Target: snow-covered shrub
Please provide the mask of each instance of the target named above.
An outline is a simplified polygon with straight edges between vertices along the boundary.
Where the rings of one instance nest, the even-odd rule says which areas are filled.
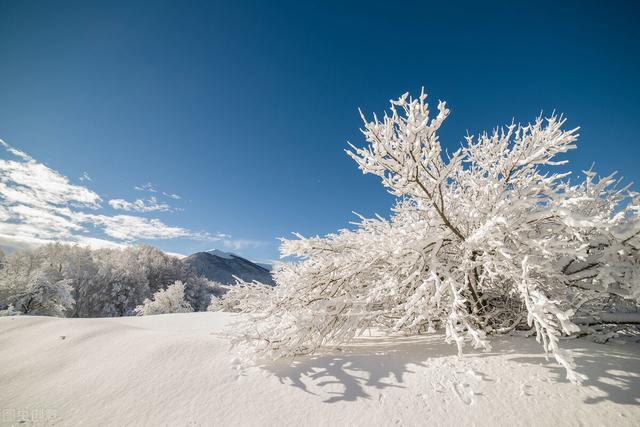
[[[226,292],[221,296],[212,298],[207,310],[212,311],[240,312],[247,313],[255,313],[262,312],[268,306],[270,295],[274,288],[272,286],[263,284],[258,282],[246,282],[237,278],[237,284],[230,286],[224,286]]]
[[[196,311],[207,311],[212,300],[217,296],[223,295],[225,291],[224,285],[201,276],[194,277],[189,277],[185,283],[185,299],[192,307]]]
[[[74,304],[73,291],[69,280],[64,278],[56,264],[44,262],[33,252],[23,252],[10,255],[3,260],[3,265],[0,269],[0,307],[13,306],[19,313],[42,315],[63,316],[71,310]]]
[[[71,295],[72,289],[67,280],[53,281],[46,277],[42,274],[38,274],[28,280],[26,286],[20,288],[13,297],[11,305],[15,307],[23,314],[56,316],[63,316],[65,312],[73,306],[74,301]]]
[[[324,344],[349,341],[369,328],[410,333],[444,330],[447,341],[455,343],[460,353],[467,342],[478,348],[489,349],[487,335],[507,332],[527,325],[534,328],[538,340],[566,370],[570,381],[579,382],[580,376],[574,372],[571,356],[559,347],[559,336],[580,331],[572,319],[576,311],[588,309],[586,302],[618,296],[636,306],[640,299],[640,197],[626,187],[618,188],[614,175],[599,178],[590,170],[581,181],[570,182],[567,172],[555,170],[567,162],[556,157],[575,148],[577,129],[564,130],[565,118],[556,115],[525,125],[512,124],[475,137],[466,136],[466,144],[450,155],[442,150],[437,133],[449,113],[444,102],[438,103],[436,116],[431,118],[424,92],[417,100],[404,95],[391,103],[391,111],[381,119],[364,120],[363,133],[369,145],[347,151],[363,172],[379,176],[388,191],[399,198],[389,218],[362,219],[354,228],[326,236],[282,241],[281,256],[299,258],[298,262],[277,266],[274,275],[277,283],[263,313],[251,317],[239,331],[235,343],[251,345],[259,354],[280,357],[312,353]]]
[[[14,307],[11,303],[6,309],[2,310],[0,310],[0,317],[2,317],[13,316],[23,314],[14,308],[16,307]]]
[[[185,285],[181,281],[177,281],[166,289],[162,289],[156,292],[153,296],[153,300],[145,299],[144,303],[135,308],[135,313],[138,315],[151,315],[173,313],[185,313],[192,312],[193,308],[191,306],[184,298]]]

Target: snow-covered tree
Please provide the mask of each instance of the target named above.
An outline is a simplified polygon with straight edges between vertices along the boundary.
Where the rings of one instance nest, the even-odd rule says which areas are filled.
[[[45,274],[38,274],[28,278],[24,286],[17,288],[15,293],[8,299],[10,303],[9,307],[16,307],[21,313],[35,315],[63,316],[65,312],[73,307],[74,301],[71,295],[72,289],[67,280],[54,281],[50,280]]]
[[[226,291],[226,287],[218,282],[211,281],[204,277],[200,276],[190,276],[185,282],[185,300],[190,304],[194,311],[207,311],[212,300],[216,297],[222,296]]]
[[[208,311],[216,311],[254,313],[262,312],[268,307],[269,301],[274,287],[257,282],[247,282],[237,278],[237,284],[229,286],[220,285],[226,292],[216,297],[211,298],[211,302],[207,308]]]
[[[0,301],[3,306],[13,306],[15,310],[25,314],[63,316],[73,307],[74,303],[70,281],[63,278],[57,265],[45,262],[34,252],[22,252],[13,254],[4,259],[4,264],[0,271]]]
[[[135,311],[137,315],[151,315],[173,313],[183,313],[192,312],[193,308],[191,306],[184,298],[185,285],[181,281],[177,281],[172,285],[171,285],[166,289],[162,289],[156,292],[153,296],[153,300],[145,299],[144,303],[136,307]]]
[[[212,295],[223,293],[216,284],[200,277],[177,258],[170,256],[155,248],[148,246],[138,246],[119,249],[103,249],[93,250],[80,246],[60,244],[51,244],[12,253],[5,259],[0,267],[0,310],[15,301],[15,296],[28,291],[32,279],[45,277],[49,283],[65,282],[72,287],[71,296],[75,303],[64,312],[58,311],[56,315],[62,315],[74,317],[102,317],[131,315],[136,306],[141,304],[155,292],[165,288],[178,280],[185,282],[185,298],[195,310],[205,311]],[[21,310],[21,305],[15,305],[15,310]]]
[[[513,124],[466,139],[466,144],[450,155],[442,149],[437,132],[450,113],[443,101],[438,104],[436,117],[431,117],[424,92],[415,100],[406,94],[391,103],[391,109],[383,118],[363,119],[367,146],[346,151],[364,173],[378,175],[386,189],[399,198],[389,218],[362,219],[353,230],[343,230],[325,237],[282,239],[281,256],[299,258],[298,262],[280,265],[275,271],[276,286],[263,314],[252,317],[240,332],[236,342],[253,344],[263,354],[279,357],[315,352],[321,345],[348,341],[370,328],[411,333],[444,330],[447,340],[456,344],[461,354],[466,343],[487,350],[490,346],[487,335],[505,333],[526,325],[534,328],[539,341],[566,370],[570,381],[579,382],[570,354],[559,347],[559,336],[580,331],[572,319],[575,313],[604,300],[625,300],[636,308],[640,298],[640,198],[612,176],[599,178],[590,170],[581,181],[570,182],[568,172],[557,169],[567,162],[557,157],[575,148],[577,129],[565,130],[563,116],[540,117],[528,125]]]

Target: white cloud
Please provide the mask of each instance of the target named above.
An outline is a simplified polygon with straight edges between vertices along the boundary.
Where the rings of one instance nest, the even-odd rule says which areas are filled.
[[[86,181],[91,182],[92,180],[92,179],[86,171],[84,171],[82,176],[79,177],[79,179],[81,182],[85,182]]]
[[[156,198],[157,197],[152,196],[145,201],[144,199],[137,199],[132,202],[122,199],[115,199],[109,200],[108,204],[114,209],[129,211],[142,212],[167,211],[172,211],[171,207],[165,203],[159,203]]]
[[[152,182],[148,182],[145,184],[134,186],[135,191],[139,191],[153,193],[158,193],[159,191]],[[179,195],[174,193],[169,193],[162,191],[161,194],[166,197],[175,200],[179,200],[183,198]]]
[[[152,183],[148,182],[148,183],[138,186],[134,186],[134,189],[138,191],[142,191],[156,193],[157,191]]]
[[[29,161],[34,160],[28,155],[22,151],[9,146],[4,141],[0,140],[0,143],[5,147],[8,152],[26,161]]]
[[[71,244],[77,244],[94,248],[117,248],[127,246],[125,244],[103,239],[84,236],[75,236],[71,239],[64,239],[60,238],[54,239],[45,239],[36,237],[30,234],[20,234],[12,233],[8,234],[0,232],[0,248],[4,248],[12,250],[19,250],[28,248],[53,242],[57,242]]]
[[[180,200],[182,197],[180,195],[176,194],[172,194],[164,192],[162,194],[166,197],[176,200]]]
[[[249,248],[256,248],[263,247],[267,242],[257,240],[241,239],[235,239],[225,238],[222,242],[225,248],[226,248],[238,251],[243,250]]]
[[[96,193],[84,187],[71,184],[66,177],[36,161],[22,152],[19,156],[8,150],[6,150],[25,161],[17,161],[0,159],[0,196],[4,199],[6,204],[17,203],[42,206],[69,204],[91,208],[97,208],[101,199]]]
[[[223,234],[212,234],[192,231],[186,228],[168,225],[158,219],[141,217],[133,215],[106,215],[97,212],[102,209],[100,196],[85,186],[71,184],[67,177],[37,161],[24,152],[14,148],[0,140],[7,153],[14,156],[14,160],[0,159],[0,246],[18,248],[56,241],[84,244],[96,247],[118,246],[139,240],[148,240],[182,238],[217,241],[230,237]],[[128,202],[122,199],[109,200],[109,205],[137,212],[151,212],[171,209],[168,205],[157,201],[155,196],[143,201]],[[150,183],[145,191],[155,191]]]
[[[94,215],[90,214],[86,217],[96,225],[102,225],[106,234],[114,238],[127,241],[133,241],[139,239],[148,239],[152,240],[177,238],[181,237],[194,238],[199,236],[187,229],[179,227],[168,226],[158,219],[150,219],[136,216],[126,215],[106,216],[108,215]]]

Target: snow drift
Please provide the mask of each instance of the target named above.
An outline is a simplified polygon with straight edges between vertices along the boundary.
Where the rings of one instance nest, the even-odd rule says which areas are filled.
[[[0,318],[0,403],[3,423],[27,425],[192,425],[297,425],[552,425],[636,425],[640,419],[640,344],[602,345],[583,340],[568,340],[562,345],[574,351],[576,370],[588,378],[580,388],[565,381],[562,367],[545,357],[542,349],[533,339],[506,337],[493,340],[493,353],[470,353],[460,360],[454,346],[446,345],[439,335],[408,337],[363,337],[339,349],[327,349],[312,357],[298,357],[291,365],[284,361],[258,366],[244,366],[222,337],[237,314],[200,312],[137,317],[84,319],[20,316]]]

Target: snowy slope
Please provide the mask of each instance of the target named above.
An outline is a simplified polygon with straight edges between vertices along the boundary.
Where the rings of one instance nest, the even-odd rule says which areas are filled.
[[[169,425],[173,426],[288,425],[365,426],[378,425],[478,425],[605,425],[628,426],[640,424],[640,345],[602,345],[584,341],[564,342],[565,346],[576,348],[578,371],[591,377],[582,389],[565,382],[559,366],[546,360],[533,339],[511,338],[494,342],[494,352],[470,354],[460,361],[455,355],[455,349],[434,336],[425,337],[365,338],[354,345],[316,357],[298,359],[293,366],[277,363],[259,367],[242,366],[221,336],[233,315],[222,313],[193,313],[101,319],[68,319],[24,316],[0,318],[0,406],[6,426],[32,416],[42,425],[42,417],[49,417],[46,425]]]

